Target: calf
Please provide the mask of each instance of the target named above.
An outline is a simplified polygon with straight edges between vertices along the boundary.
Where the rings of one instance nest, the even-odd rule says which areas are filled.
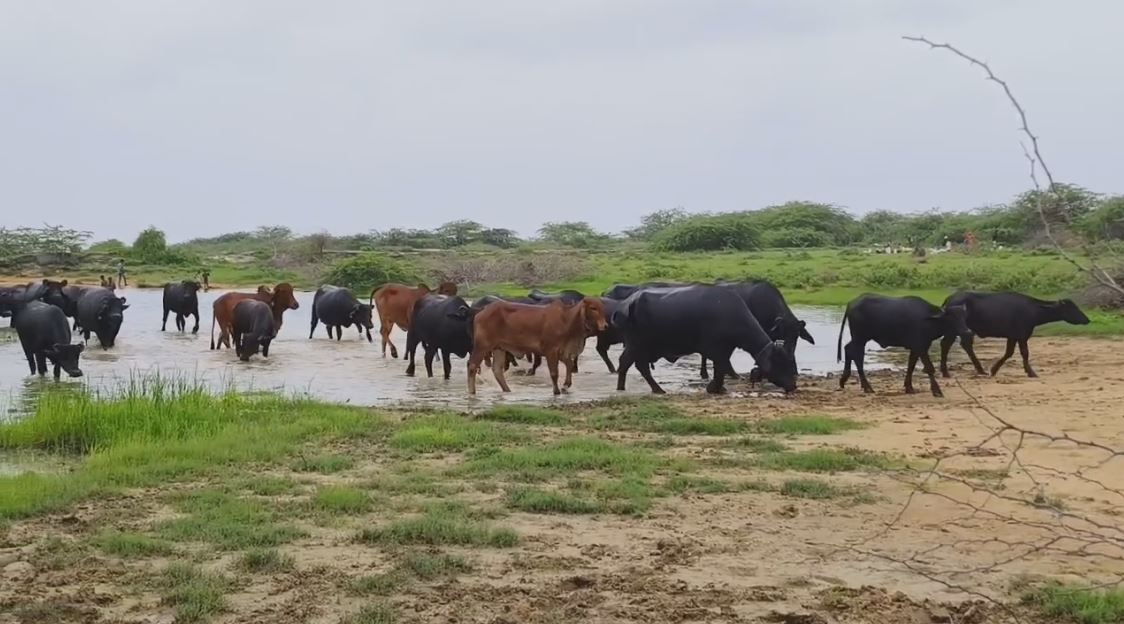
[[[408,331],[405,357],[410,361],[405,374],[413,377],[415,373],[415,352],[419,343],[423,345],[427,377],[433,377],[432,363],[437,352],[441,352],[444,370],[444,377],[447,381],[451,375],[451,354],[463,358],[471,352],[473,341],[473,319],[476,313],[461,297],[429,294],[416,301]]]
[[[81,344],[71,344],[71,332],[67,318],[59,307],[39,301],[24,302],[13,307],[13,324],[17,332],[32,375],[38,372],[41,376],[47,373],[47,359],[53,364],[53,375],[56,381],[60,379],[60,369],[65,370],[70,377],[79,377],[84,374],[78,366],[79,357],[85,346]]]
[[[929,350],[933,339],[949,336],[971,337],[971,333],[966,324],[966,312],[963,305],[953,305],[940,308],[918,297],[890,297],[872,294],[864,294],[849,303],[842,321],[837,346],[837,359],[842,360],[844,352],[847,359],[838,385],[842,389],[851,373],[851,366],[854,361],[863,392],[873,392],[863,369],[866,342],[873,340],[883,347],[895,346],[910,349],[905,385],[905,393],[913,393],[912,376],[919,358],[929,379],[932,395],[938,397],[943,396],[935,377],[935,371],[929,356]],[[849,322],[851,329],[851,339],[844,348],[842,344],[843,329]]]
[[[468,387],[470,395],[476,393],[476,376],[486,355],[492,354],[492,370],[503,392],[511,391],[504,377],[505,352],[520,355],[531,353],[541,354],[546,360],[555,396],[561,393],[558,383],[558,365],[560,361],[567,366],[566,387],[572,386],[573,362],[583,349],[587,336],[605,329],[606,325],[602,303],[598,298],[588,297],[570,307],[557,300],[545,306],[530,305],[497,301],[476,314],[473,323],[473,348],[468,364]]]
[[[259,287],[256,293],[246,293],[232,292],[221,295],[213,303],[213,320],[211,334],[211,350],[216,348],[214,330],[217,323],[220,330],[218,345],[231,348],[230,338],[232,330],[234,308],[240,301],[252,298],[266,303],[270,306],[274,321],[275,336],[282,326],[284,311],[299,309],[299,304],[295,296],[293,287],[287,281],[278,284],[271,290],[263,285]]]
[[[111,289],[97,287],[86,290],[77,302],[77,321],[82,330],[84,339],[88,342],[91,331],[95,333],[103,349],[108,349],[113,347],[123,321],[123,311],[129,307],[124,297],[117,297]]]
[[[390,283],[379,287],[371,292],[369,303],[379,313],[382,353],[385,358],[388,344],[392,358],[398,358],[398,350],[389,337],[395,324],[405,331],[409,330],[415,303],[432,291],[424,284],[420,284],[415,288],[396,283]],[[457,295],[457,286],[451,282],[443,282],[438,289],[437,294],[452,296]]]
[[[360,302],[349,289],[324,284],[315,293],[312,306],[311,325],[309,338],[312,338],[318,322],[323,321],[327,329],[329,338],[333,338],[333,327],[338,341],[342,338],[342,327],[354,325],[362,337],[365,327],[367,342],[373,342],[370,331],[373,327],[371,306]]]
[[[783,343],[773,341],[750,312],[744,301],[732,290],[715,286],[700,285],[671,288],[639,290],[622,302],[611,320],[623,335],[625,347],[619,362],[617,390],[624,391],[627,371],[634,363],[655,394],[665,393],[651,375],[651,364],[662,358],[672,362],[686,355],[697,353],[714,361],[715,375],[706,388],[709,393],[723,393],[726,374],[731,369],[730,358],[736,347],[751,353],[762,377],[790,392],[796,389],[796,369],[794,361]]]
[[[1089,324],[1090,320],[1072,300],[1045,301],[1014,292],[989,293],[961,292],[953,294],[944,301],[945,306],[958,305],[966,307],[968,328],[979,338],[998,337],[1007,339],[1006,352],[991,367],[990,373],[993,377],[1012,354],[1017,343],[1023,362],[1024,370],[1028,377],[1038,377],[1029,362],[1028,341],[1037,326],[1058,321],[1079,325]],[[972,336],[961,337],[961,345],[968,355],[978,374],[986,374],[974,351]],[[947,356],[957,336],[945,336],[941,343],[941,371],[943,376],[948,377]]]
[[[194,334],[198,332],[200,324],[197,293],[201,287],[199,283],[187,279],[177,284],[165,283],[163,287],[163,315],[161,331],[165,331],[167,319],[169,312],[175,312],[175,323],[178,331],[186,331],[186,316],[193,315],[195,320],[192,332]]]
[[[260,348],[263,357],[268,357],[271,341],[276,335],[275,320],[270,306],[264,302],[253,298],[249,298],[238,302],[234,307],[233,313],[232,336],[236,353],[241,361],[248,361],[251,355],[256,354]]]

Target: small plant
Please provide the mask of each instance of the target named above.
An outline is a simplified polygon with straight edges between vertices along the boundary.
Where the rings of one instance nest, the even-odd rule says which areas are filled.
[[[341,624],[393,624],[398,621],[397,614],[393,608],[387,605],[379,603],[371,605],[365,607],[355,614],[343,620]]]
[[[226,606],[224,595],[230,584],[225,577],[204,572],[189,564],[173,563],[165,570],[163,582],[164,588],[163,603],[176,609],[176,623],[192,623],[205,621],[209,617],[225,610]]]
[[[293,466],[294,470],[300,472],[314,472],[324,474],[333,474],[351,468],[354,464],[354,460],[349,457],[341,455],[319,455],[307,456],[301,455]]]
[[[93,538],[92,542],[94,546],[106,553],[125,558],[136,558],[156,556],[165,556],[173,554],[175,550],[171,545],[164,541],[138,534],[115,531],[106,531]]]
[[[238,561],[238,568],[244,571],[252,573],[275,573],[288,571],[294,568],[294,558],[281,554],[277,549],[254,549],[244,553]]]
[[[372,503],[371,497],[365,492],[355,488],[343,486],[329,486],[319,489],[311,501],[315,508],[333,514],[360,514],[370,510]]]
[[[494,528],[484,523],[467,518],[464,514],[449,509],[435,508],[418,517],[398,520],[382,527],[363,530],[358,537],[359,542],[372,544],[488,546],[502,548],[511,547],[519,541],[518,535],[512,530],[507,528]]]

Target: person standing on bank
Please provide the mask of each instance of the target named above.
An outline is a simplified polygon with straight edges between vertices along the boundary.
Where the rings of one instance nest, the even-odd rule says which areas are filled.
[[[117,283],[118,287],[123,287],[127,286],[126,274],[125,267],[125,263],[123,259],[119,259],[117,266]]]

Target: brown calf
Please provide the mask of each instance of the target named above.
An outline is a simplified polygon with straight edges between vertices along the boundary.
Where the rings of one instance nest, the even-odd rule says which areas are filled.
[[[395,324],[405,331],[409,331],[410,321],[415,303],[431,291],[426,284],[420,284],[415,288],[396,283],[388,283],[373,290],[370,296],[370,304],[377,309],[380,321],[382,354],[385,358],[388,344],[393,358],[398,358],[398,350],[390,339],[390,334]],[[452,296],[457,295],[457,286],[451,282],[442,282],[437,290],[437,294]]]
[[[294,310],[299,308],[292,285],[286,282],[278,283],[272,291],[266,286],[260,285],[256,293],[244,293],[234,292],[226,293],[215,299],[213,303],[213,317],[210,349],[216,349],[214,331],[216,323],[220,330],[218,346],[231,348],[231,336],[233,331],[234,309],[237,303],[246,299],[256,299],[270,305],[275,323],[275,332],[279,332],[282,322],[283,313],[287,310]]]
[[[603,331],[607,326],[602,302],[598,298],[588,297],[570,307],[557,300],[546,306],[503,302],[496,302],[477,313],[474,319],[474,347],[468,363],[468,387],[470,395],[476,393],[476,377],[486,356],[490,355],[495,378],[504,392],[511,391],[503,375],[507,357],[505,352],[520,356],[527,354],[541,354],[546,360],[555,396],[561,393],[558,383],[558,366],[560,361],[566,366],[567,372],[564,386],[568,388],[572,385],[572,372],[577,358],[584,348],[587,336]]]

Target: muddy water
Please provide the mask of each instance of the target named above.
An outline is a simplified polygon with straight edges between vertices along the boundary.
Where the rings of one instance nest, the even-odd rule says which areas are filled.
[[[224,291],[200,292],[201,326],[198,335],[174,331],[174,316],[169,318],[168,331],[160,332],[161,291],[124,289],[130,307],[114,350],[101,350],[93,336],[81,363],[87,377],[61,381],[65,384],[88,384],[108,391],[134,376],[157,372],[165,376],[178,376],[215,387],[306,394],[320,399],[364,405],[422,404],[459,409],[479,409],[497,402],[524,402],[581,401],[616,395],[616,376],[609,373],[589,340],[571,391],[560,397],[552,397],[545,365],[534,378],[522,375],[518,369],[508,373],[512,393],[503,395],[486,369],[476,399],[467,396],[464,361],[454,358],[452,380],[441,379],[440,359],[435,362],[435,379],[426,378],[419,349],[418,378],[404,376],[405,362],[381,357],[377,332],[371,345],[352,328],[345,331],[343,341],[329,340],[321,324],[312,340],[308,339],[312,293],[297,293],[301,308],[286,313],[283,328],[271,347],[269,359],[256,356],[247,363],[239,362],[231,350],[209,350],[210,303]],[[26,361],[6,318],[0,331],[0,419],[17,417],[39,389],[56,382],[29,376]],[[833,308],[796,308],[797,315],[805,320],[817,344],[800,343],[796,354],[802,372],[819,374],[840,369],[834,358],[841,310]],[[702,391],[697,357],[691,356],[674,363],[659,362],[654,376],[668,392]],[[628,394],[648,394],[648,387],[635,371],[629,372]],[[736,371],[747,372],[754,366],[751,356],[738,350],[732,360]],[[405,333],[396,330],[392,338],[401,351],[405,345]],[[609,351],[614,363],[621,350],[619,345]]]

